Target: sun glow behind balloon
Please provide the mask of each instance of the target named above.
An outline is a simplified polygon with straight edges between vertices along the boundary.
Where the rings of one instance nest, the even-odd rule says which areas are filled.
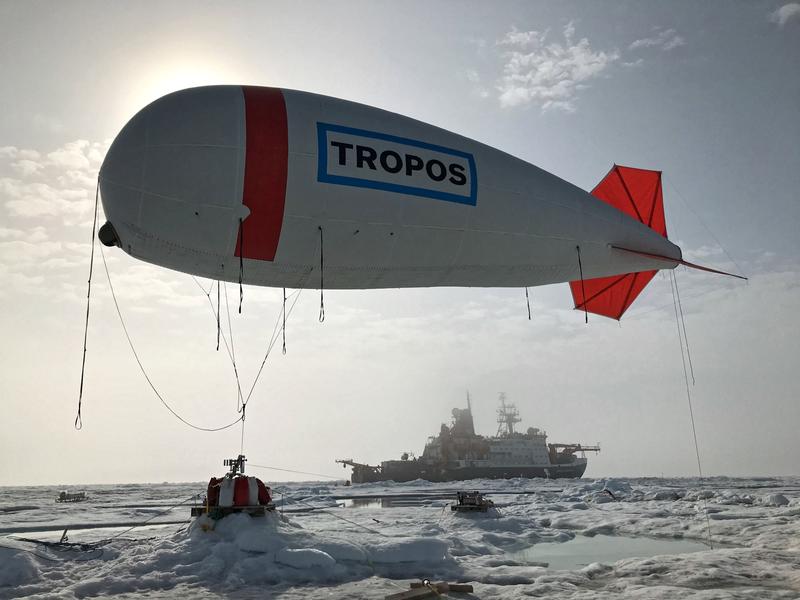
[[[147,75],[141,83],[141,97],[147,103],[169,93],[183,89],[207,85],[232,84],[239,84],[243,83],[243,77],[236,69],[218,62],[204,60],[201,64],[195,61],[176,60],[166,64],[162,64]]]
[[[241,84],[248,81],[248,77],[238,65],[209,54],[205,49],[189,49],[183,48],[177,52],[170,48],[160,48],[158,54],[147,57],[130,72],[130,86],[128,91],[119,95],[120,103],[117,109],[121,127],[127,120],[144,106],[165,95],[178,90],[206,85]]]

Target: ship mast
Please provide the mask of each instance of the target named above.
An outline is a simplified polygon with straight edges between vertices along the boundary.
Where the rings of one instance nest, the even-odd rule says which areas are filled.
[[[498,427],[497,436],[510,436],[514,434],[514,424],[521,422],[518,410],[514,403],[506,404],[506,394],[502,391],[499,395],[500,406],[497,410],[497,419]]]

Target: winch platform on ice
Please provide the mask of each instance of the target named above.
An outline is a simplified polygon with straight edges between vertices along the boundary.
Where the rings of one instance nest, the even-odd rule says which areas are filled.
[[[244,476],[244,464],[247,460],[242,454],[234,459],[226,459],[223,464],[231,469],[221,478],[212,477],[208,485],[206,497],[202,506],[196,506],[191,508],[191,517],[198,517],[206,515],[213,519],[217,520],[234,513],[245,513],[251,516],[263,516],[270,511],[274,511],[275,507],[271,500],[271,488],[266,486],[259,478]]]

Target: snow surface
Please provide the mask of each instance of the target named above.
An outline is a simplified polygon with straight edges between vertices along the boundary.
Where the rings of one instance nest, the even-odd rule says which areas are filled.
[[[168,597],[173,598],[312,598],[317,597],[378,598],[408,588],[408,582],[422,578],[474,583],[475,593],[450,597],[603,599],[621,597],[643,599],[800,599],[800,478],[711,479],[702,482],[691,479],[543,480],[473,481],[460,484],[433,484],[424,481],[343,487],[325,483],[296,483],[283,486],[277,497],[282,511],[260,518],[234,514],[218,522],[187,519],[192,495],[204,492],[204,484],[88,486],[69,491],[87,491],[88,502],[56,505],[59,488],[37,487],[3,488],[0,509],[0,598]],[[549,568],[545,560],[527,561],[525,550],[542,543],[563,544],[563,556],[576,536],[612,536],[636,539],[640,554],[643,539],[708,541],[708,524],[714,549],[656,556],[634,556],[613,562],[599,560],[570,569]],[[498,508],[486,514],[454,514],[447,506],[456,489],[489,491]],[[102,542],[97,546],[45,546],[18,539],[58,540],[65,526],[132,523],[152,519],[147,527],[71,530],[70,542]],[[184,524],[156,525],[186,519]],[[35,526],[41,531],[19,532]]]

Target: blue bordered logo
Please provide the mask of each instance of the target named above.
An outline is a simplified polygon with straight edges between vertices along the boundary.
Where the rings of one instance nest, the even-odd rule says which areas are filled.
[[[477,202],[477,174],[473,155],[462,151],[420,141],[367,130],[326,123],[318,122],[318,182],[373,189],[423,197],[475,206]]]

